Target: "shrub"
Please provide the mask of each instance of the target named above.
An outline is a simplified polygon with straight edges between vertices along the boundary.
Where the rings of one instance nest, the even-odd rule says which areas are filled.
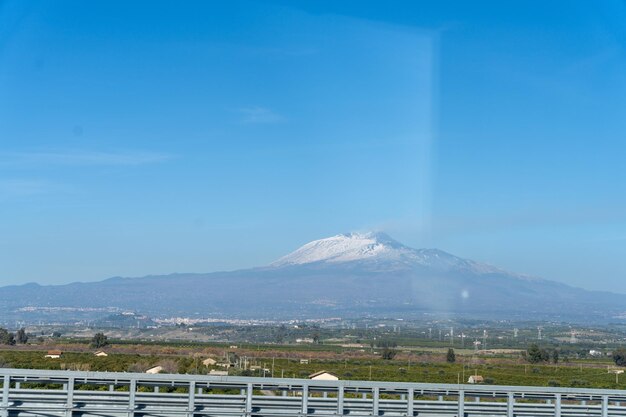
[[[619,348],[614,351],[612,355],[613,360],[616,365],[621,366],[626,366],[626,349],[624,348]]]
[[[108,345],[107,335],[106,337],[103,333],[96,333],[92,339],[91,342],[91,347],[96,348],[101,348],[107,345]]]
[[[550,354],[547,350],[539,348],[538,344],[531,344],[527,350],[525,355],[528,362],[533,363],[547,362],[550,358]]]
[[[397,354],[397,350],[390,348],[386,347],[382,350],[381,355],[382,359],[388,360],[392,360]]]
[[[585,386],[588,385],[588,381],[587,381],[583,379],[574,379],[570,381],[570,385],[573,387],[581,386]]]

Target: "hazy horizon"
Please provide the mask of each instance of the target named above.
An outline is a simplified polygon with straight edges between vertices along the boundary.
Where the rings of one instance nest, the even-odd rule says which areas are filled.
[[[626,184],[622,179],[626,148],[626,54],[625,3],[619,1],[587,2],[423,2],[237,1],[222,3],[31,1],[10,0],[0,3],[0,240],[0,286],[33,282],[44,284],[102,280],[108,277],[243,269],[267,264],[310,241],[352,231],[382,230],[410,248],[433,248],[509,270],[590,289],[624,293],[626,237]]]

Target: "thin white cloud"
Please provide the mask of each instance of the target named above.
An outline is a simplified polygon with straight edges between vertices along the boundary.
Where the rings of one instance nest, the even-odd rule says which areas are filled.
[[[40,165],[83,165],[87,166],[102,165],[124,165],[131,166],[162,162],[172,158],[169,154],[151,152],[135,151],[114,152],[100,151],[30,151],[26,152],[4,152],[0,153],[0,165],[5,166]]]
[[[243,117],[241,122],[248,124],[266,124],[279,123],[285,121],[285,117],[279,114],[268,108],[256,106],[252,107],[242,108],[238,110]]]
[[[63,191],[68,191],[69,187],[65,185],[52,182],[46,180],[34,179],[0,179],[0,197],[14,196],[27,196],[51,193]]]

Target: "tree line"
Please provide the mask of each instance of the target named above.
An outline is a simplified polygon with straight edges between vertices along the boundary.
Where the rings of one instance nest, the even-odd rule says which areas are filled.
[[[0,327],[0,344],[5,345],[26,344],[28,341],[28,336],[24,328],[20,328],[17,332],[13,333],[4,328]]]

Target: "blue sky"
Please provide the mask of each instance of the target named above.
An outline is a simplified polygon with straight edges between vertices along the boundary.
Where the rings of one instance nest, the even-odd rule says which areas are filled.
[[[53,283],[176,272],[202,272],[265,265],[307,241],[349,231],[383,230],[412,247],[434,247],[508,269],[585,287],[625,292],[626,210],[626,30],[624,1],[422,2],[306,1],[150,2],[6,1],[0,2],[0,284]]]

